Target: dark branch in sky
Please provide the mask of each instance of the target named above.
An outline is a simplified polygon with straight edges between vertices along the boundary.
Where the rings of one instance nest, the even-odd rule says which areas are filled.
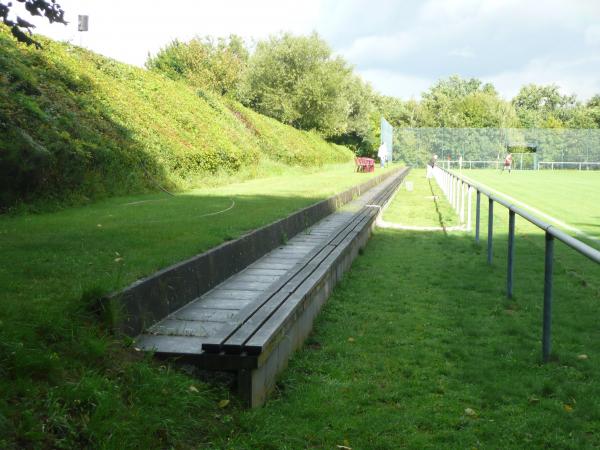
[[[9,18],[10,9],[13,7],[13,3],[0,1],[0,17],[3,23],[11,28],[11,33],[18,41],[41,48],[41,44],[32,38],[32,30],[36,26],[19,16],[14,19]],[[58,22],[66,25],[67,23],[64,18],[64,12],[60,5],[54,0],[16,0],[23,4],[28,13],[32,16],[45,16],[50,23]]]

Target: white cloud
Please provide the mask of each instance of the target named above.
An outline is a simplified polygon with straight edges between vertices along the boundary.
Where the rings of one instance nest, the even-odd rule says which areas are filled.
[[[564,61],[556,61],[548,59],[535,59],[520,70],[503,72],[489,77],[484,77],[483,81],[493,83],[501,94],[507,99],[515,96],[523,85],[532,83],[537,84],[557,84],[563,94],[571,94],[575,92],[580,100],[586,100],[600,91],[600,80],[596,74],[600,72],[600,55],[587,58]]]
[[[585,41],[587,45],[592,46],[599,46],[600,44],[600,25],[592,25],[587,28],[585,32]]]
[[[422,92],[426,91],[432,84],[436,80],[429,78],[422,78],[404,74],[396,71],[378,70],[359,70],[358,72],[364,79],[369,81],[376,90],[387,95],[394,96],[406,99],[419,99]]]
[[[450,56],[454,56],[467,59],[474,58],[475,56],[474,52],[472,51],[467,47],[462,47],[464,48],[456,48],[451,50],[448,54]]]

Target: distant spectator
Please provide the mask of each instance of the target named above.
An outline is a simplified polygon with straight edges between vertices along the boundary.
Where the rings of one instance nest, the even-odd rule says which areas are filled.
[[[512,165],[512,154],[510,153],[508,153],[504,160],[503,169],[502,167],[502,171],[503,173],[505,169],[508,169],[510,175],[511,171]]]
[[[378,156],[380,159],[381,168],[385,168],[385,165],[388,152],[385,142],[383,143],[382,143],[378,150]]]
[[[430,160],[427,165],[427,173],[426,177],[428,178],[432,178],[433,176],[433,170],[435,166],[438,157],[435,153]]]

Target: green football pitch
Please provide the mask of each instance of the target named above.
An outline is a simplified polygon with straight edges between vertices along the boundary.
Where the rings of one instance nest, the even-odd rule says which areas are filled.
[[[490,188],[506,197],[511,201],[515,201],[541,219],[591,243],[596,247],[600,246],[600,172],[590,171],[515,171],[511,173],[492,170],[462,170],[463,175],[480,184]]]

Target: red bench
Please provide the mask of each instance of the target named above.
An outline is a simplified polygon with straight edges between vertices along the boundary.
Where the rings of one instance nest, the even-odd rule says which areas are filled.
[[[355,157],[356,171],[359,172],[373,172],[374,170],[375,163],[374,159],[365,157],[357,157],[356,159]]]

